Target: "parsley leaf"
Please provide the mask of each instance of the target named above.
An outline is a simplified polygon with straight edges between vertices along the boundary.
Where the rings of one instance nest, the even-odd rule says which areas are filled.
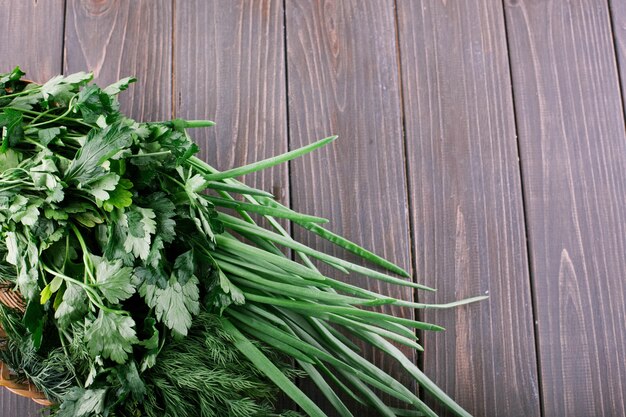
[[[71,323],[81,318],[87,313],[88,305],[87,296],[82,288],[79,286],[67,281],[65,290],[62,294],[62,300],[58,306],[54,316],[58,321],[58,323],[61,328],[65,328],[69,327]]]
[[[88,417],[102,413],[104,409],[104,403],[106,395],[106,389],[92,389],[86,390],[79,387],[74,387],[63,398],[63,400],[55,417]]]
[[[116,95],[128,88],[130,84],[135,82],[138,80],[134,77],[126,77],[104,88],[104,92],[110,95]]]
[[[109,173],[100,177],[96,180],[88,183],[88,184],[84,189],[95,197],[98,205],[102,207],[102,203],[110,198],[110,192],[115,190],[120,179],[118,175],[114,173]]]
[[[99,355],[106,359],[109,358],[114,361],[121,364],[125,363],[128,358],[128,354],[132,352],[132,345],[138,343],[134,327],[135,321],[130,317],[102,310],[100,310],[98,317],[92,322],[88,321],[85,336],[87,340],[87,347],[93,358]]]
[[[133,194],[128,190],[131,190],[133,186],[132,182],[125,178],[121,178],[117,183],[114,189],[108,192],[108,199],[103,202],[103,207],[106,211],[111,212],[114,208],[118,208],[122,209],[131,206],[133,201],[132,198]]]
[[[0,114],[0,127],[2,127],[2,143],[0,147],[0,153],[6,152],[10,147],[14,147],[23,138],[24,134],[22,124],[23,119],[20,111],[7,108]]]
[[[153,210],[156,215],[156,219],[158,226],[158,235],[164,243],[171,243],[176,235],[175,226],[176,228],[176,223],[173,219],[176,208],[173,202],[162,192],[158,192],[150,195],[147,199],[147,205]]]
[[[156,216],[153,210],[136,206],[132,206],[130,210],[121,216],[120,223],[124,228],[129,229],[124,244],[124,250],[132,252],[135,257],[146,260],[150,252],[151,237],[156,231],[156,221],[154,220]]]
[[[194,258],[192,249],[178,256],[175,261],[174,266],[173,274],[181,285],[185,285],[194,274],[195,268]]]
[[[117,367],[119,381],[122,386],[121,392],[130,392],[135,401],[140,401],[146,393],[146,387],[140,376],[134,361],[128,362],[130,363]]]
[[[122,260],[123,264],[128,266],[133,264],[134,258],[133,254],[125,250],[124,244],[126,237],[128,228],[123,224],[121,219],[110,224],[106,235],[103,240],[105,244],[103,248],[104,256],[110,260]]]
[[[104,116],[108,118],[112,115],[118,116],[119,105],[116,99],[105,92],[95,85],[91,85],[79,91],[78,98],[74,106],[75,110],[80,112],[84,120],[88,123],[96,123],[101,116]]]
[[[154,366],[156,362],[156,358],[159,351],[159,337],[160,333],[156,327],[156,321],[153,317],[149,317],[144,320],[144,327],[143,332],[149,334],[149,337],[139,343],[147,350],[147,352],[141,364],[141,372],[146,371],[145,370]]]
[[[43,99],[42,104],[49,109],[51,101],[60,106],[67,106],[72,98],[78,90],[79,87],[84,85],[93,79],[93,73],[78,72],[65,77],[61,75],[56,76],[47,81],[41,88],[41,92]]]
[[[199,296],[198,279],[193,275],[186,284],[182,285],[173,277],[170,279],[166,288],[162,289],[150,284],[144,284],[140,289],[140,293],[145,299],[148,306],[155,308],[155,313],[158,320],[162,322],[176,334],[180,336],[186,336],[192,323],[192,315],[198,314],[199,310]]]
[[[110,303],[115,304],[127,299],[134,294],[135,289],[131,282],[132,267],[124,267],[121,260],[116,260],[114,263],[103,258],[92,255],[91,257],[96,269],[96,279],[98,288]]]
[[[65,174],[64,180],[67,182],[74,181],[81,183],[92,181],[104,172],[102,165],[105,161],[112,157],[131,144],[132,140],[132,130],[122,120],[110,125],[103,129],[92,129],[89,134],[85,143],[78,151],[75,158],[71,162]]]
[[[53,127],[49,128],[43,129],[38,130],[38,139],[42,145],[46,146],[56,138],[60,136],[65,129],[60,127]]]

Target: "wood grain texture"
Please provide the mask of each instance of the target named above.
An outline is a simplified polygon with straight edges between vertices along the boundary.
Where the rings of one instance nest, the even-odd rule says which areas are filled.
[[[171,117],[172,89],[172,13],[171,0],[140,0],[131,2],[110,0],[68,0],[66,17],[65,72],[94,71],[95,81],[103,87],[127,76],[135,76],[139,80],[126,92],[121,93],[120,100],[123,110],[132,117],[142,121],[162,120]]]
[[[213,128],[193,131],[194,140],[202,146],[201,157],[219,169],[224,170],[279,154],[287,150],[286,101],[284,63],[283,6],[280,0],[233,1],[225,8],[223,1],[196,1],[176,2],[175,17],[175,110],[177,117],[193,119],[212,119],[218,124]],[[245,177],[246,183],[272,192],[284,202],[288,202],[288,173],[286,164],[278,167]]]
[[[64,0],[41,1],[33,0],[20,1],[0,0],[0,17],[3,23],[3,33],[0,39],[0,48],[1,58],[0,72],[8,72],[18,65],[27,73],[26,77],[35,81],[43,81],[62,72],[63,24]]]
[[[426,310],[424,319],[447,327],[446,333],[424,333],[424,369],[445,391],[475,416],[536,416],[540,415],[527,252],[525,239],[524,216],[505,32],[501,6],[492,1],[464,2],[419,2],[399,0],[397,9],[402,72],[408,165],[414,230],[416,275],[424,278],[426,284],[438,289],[437,294],[424,294],[422,301],[443,302],[489,293],[489,300],[453,310]]]
[[[623,277],[626,270],[626,206],[623,199],[626,194],[626,143],[624,123],[609,14],[606,2],[584,1],[507,1],[506,13],[527,212],[532,272],[535,289],[542,385],[545,416],[626,416],[626,325],[626,285]]]
[[[332,134],[339,134],[339,140],[311,155],[293,161],[291,175],[293,208],[332,219],[330,228],[410,270],[408,212],[402,139],[401,106],[396,48],[393,1],[333,1],[305,2],[288,0],[286,4],[286,29],[287,33],[290,147],[295,148]],[[412,290],[351,276],[347,277],[323,267],[324,272],[395,297],[413,300]],[[365,346],[362,354],[407,384],[404,373],[393,359]],[[346,256],[332,245],[315,240],[297,228],[294,235],[300,240],[329,252]],[[386,306],[385,312],[412,318],[413,311]],[[323,406],[327,401],[314,392],[314,398]],[[377,416],[377,412],[363,411],[360,416]],[[413,352],[405,350],[412,357]]]
[[[0,72],[6,72],[12,70],[15,66],[19,66],[27,73],[26,77],[36,81],[43,81],[62,72],[64,0],[36,1],[29,0],[19,2],[4,0],[0,0],[0,19],[3,23],[3,33],[0,39],[0,53],[1,59]],[[0,387],[0,416],[39,417],[41,407],[30,400],[18,396]]]

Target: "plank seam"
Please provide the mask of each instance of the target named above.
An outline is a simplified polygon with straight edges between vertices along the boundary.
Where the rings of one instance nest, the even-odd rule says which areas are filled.
[[[398,77],[398,83],[400,99],[400,112],[402,133],[402,152],[404,172],[406,182],[405,187],[408,221],[409,231],[408,235],[409,249],[409,265],[411,269],[411,278],[413,282],[417,281],[415,274],[417,270],[416,260],[414,255],[415,251],[413,210],[410,193],[412,186],[408,156],[408,149],[406,128],[404,89],[402,73],[402,57],[400,39],[398,8],[398,0],[394,0],[393,4],[394,10],[394,23]],[[424,369],[424,358],[422,353],[416,351],[416,364],[419,369]],[[421,321],[421,315],[419,309],[413,309],[415,320]],[[418,394],[420,398],[424,398],[424,388],[418,384]],[[413,290],[413,301],[418,302],[418,290]],[[423,341],[423,331],[416,330],[417,337]]]
[[[285,113],[287,152],[292,150],[291,142],[290,119],[289,92],[288,60],[287,15],[287,4],[286,0],[282,0],[283,30],[283,48],[285,95]],[[293,208],[292,177],[292,165],[295,161],[287,161],[287,199],[289,208]],[[300,379],[296,379],[295,383],[298,388],[302,389],[305,383]],[[292,238],[294,238],[294,231],[293,222],[288,222],[292,225],[289,229],[289,233]],[[290,259],[296,261],[296,256],[295,252],[290,250],[289,254]],[[294,408],[298,411],[302,411],[296,403]]]
[[[176,84],[176,76],[175,72],[176,66],[176,44],[175,40],[176,28],[176,0],[171,0],[171,54],[170,58],[171,60],[170,64],[171,72],[171,92],[170,103],[171,107],[170,112],[172,118],[175,118],[176,112],[176,99],[177,95]]]
[[[535,283],[534,279],[531,246],[527,216],[527,191],[524,185],[524,173],[520,141],[518,129],[519,123],[516,105],[511,55],[511,43],[506,15],[506,0],[502,0],[502,16],[506,45],[506,56],[508,65],[511,94],[515,138],[518,161],[520,180],[520,189],[522,201],[522,216],[524,228],[524,235],[526,246],[530,295],[533,322],[532,324],[535,349],[536,363],[537,387],[539,400],[540,416],[545,416],[542,374],[541,369],[540,341],[538,335],[538,321]]]
[[[62,75],[65,71],[67,60],[66,45],[67,29],[66,31],[67,21],[67,4],[68,0],[64,0],[63,5],[63,16],[62,33],[63,35],[61,41],[61,47],[62,45],[61,54],[61,65],[60,72]]]
[[[607,8],[609,16],[609,26],[613,43],[613,47],[615,59],[615,71],[616,71],[619,89],[620,94],[621,112],[624,117],[626,123],[626,114],[624,110],[625,102],[624,91],[624,87],[621,73],[620,69],[623,65],[620,62],[620,56],[617,44],[617,39],[615,35],[615,25],[613,5],[613,0],[607,0]],[[624,129],[626,133],[626,124],[624,124]]]

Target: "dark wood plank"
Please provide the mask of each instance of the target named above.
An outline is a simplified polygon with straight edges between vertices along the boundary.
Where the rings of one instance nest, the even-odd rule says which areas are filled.
[[[19,65],[27,74],[27,78],[37,81],[44,81],[51,77],[60,73],[62,69],[63,43],[63,17],[64,0],[38,1],[16,1],[0,0],[0,16],[3,23],[3,34],[0,38],[0,54],[2,61],[0,72],[7,72]],[[36,417],[40,415],[40,407],[30,400],[18,396],[0,387],[0,416]]]
[[[138,78],[138,82],[126,92],[119,95],[123,110],[139,120],[162,120],[171,116],[172,102],[172,73],[171,69],[172,55],[172,13],[171,0],[143,0],[128,2],[90,0],[86,1],[68,0],[66,17],[65,72],[69,73],[77,71],[94,71],[95,81],[103,87],[125,76],[134,76]]]
[[[506,13],[529,232],[532,273],[535,289],[543,401],[546,416],[626,416],[626,325],[626,284],[623,278],[626,267],[626,206],[623,199],[626,194],[626,139],[609,13],[606,2],[584,1],[561,2],[507,1]]]
[[[0,72],[8,72],[18,65],[27,73],[26,77],[35,81],[45,81],[49,78],[60,73],[62,69],[63,25],[64,0],[58,0],[44,1],[30,0],[17,2],[8,0],[0,0],[0,14],[3,24],[3,34],[0,38],[0,51],[2,58]]]
[[[222,1],[197,1],[176,2],[175,17],[175,111],[178,118],[209,118],[218,124],[212,128],[193,132],[194,137],[201,146],[201,157],[220,169],[224,170],[282,153],[287,150],[285,75],[284,70],[283,8],[281,0],[232,1],[227,8]],[[284,165],[244,178],[251,185],[268,190],[284,201],[288,201],[288,167]]]
[[[330,228],[390,259],[406,269],[410,269],[410,246],[402,136],[401,106],[394,24],[394,6],[392,0],[305,2],[288,0],[286,4],[286,27],[287,31],[290,147],[295,148],[332,134],[338,134],[340,139],[328,147],[292,163],[291,190],[295,209],[331,218]],[[326,272],[377,291],[409,300],[413,298],[412,290],[339,274],[325,267]],[[385,357],[370,348],[365,348],[364,355],[407,384],[404,373],[392,358]],[[307,243],[336,254],[337,250],[331,245],[313,240],[299,229],[294,234]],[[412,311],[386,306],[385,311],[399,316],[412,317]],[[312,394],[321,405],[327,402],[318,394]],[[362,416],[377,416],[376,411],[358,413]]]
[[[522,194],[502,6],[498,3],[485,0],[471,3],[457,2],[420,2],[398,0],[398,12],[406,133],[417,275],[439,291],[435,294],[425,294],[422,300],[429,302],[443,302],[489,293],[490,299],[481,303],[452,310],[426,310],[425,319],[447,327],[446,333],[424,334],[424,369],[441,387],[471,413],[478,416],[538,416],[540,412]]]
[[[42,407],[33,402],[32,400],[21,397],[2,388],[0,395],[0,415],[5,416],[36,417],[41,416],[41,411]]]

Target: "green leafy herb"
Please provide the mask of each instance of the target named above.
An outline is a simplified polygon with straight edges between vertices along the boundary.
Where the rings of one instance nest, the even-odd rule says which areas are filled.
[[[132,352],[132,345],[138,342],[134,328],[135,324],[132,318],[122,315],[100,310],[98,317],[92,322],[88,322],[86,335],[87,343],[87,347],[92,356],[101,356],[106,359],[109,358],[118,363],[125,363],[128,358],[128,354]]]

